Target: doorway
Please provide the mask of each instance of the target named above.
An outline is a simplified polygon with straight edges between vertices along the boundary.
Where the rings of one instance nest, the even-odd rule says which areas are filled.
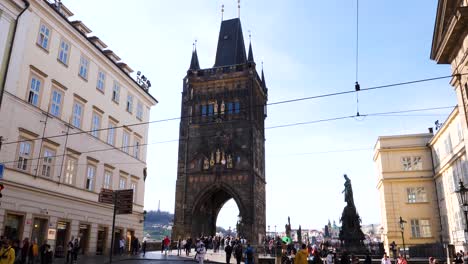
[[[104,251],[106,246],[107,228],[103,227],[99,227],[98,229],[97,238],[97,243],[96,254],[99,255],[100,255],[104,254]]]
[[[127,252],[131,252],[131,250],[132,242],[135,236],[134,237],[135,231],[133,230],[129,230],[127,231],[127,235],[126,239],[127,243],[126,248]]]
[[[114,236],[114,241],[113,250],[114,254],[120,254],[119,249],[120,239],[124,238],[123,237],[123,230],[121,229],[115,229]]]
[[[33,221],[33,228],[31,237],[31,241],[33,241],[37,240],[37,242],[38,246],[41,246],[46,240],[47,231],[48,219],[40,218],[34,218]]]
[[[89,238],[90,232],[90,226],[87,224],[80,224],[79,229],[79,233],[78,238],[79,236],[79,241],[81,252],[83,255],[88,253]]]
[[[4,229],[4,236],[9,239],[14,241],[15,240],[21,240],[21,235],[20,235],[23,231],[23,226],[24,216],[20,215],[12,214],[7,214]]]
[[[57,224],[56,244],[55,251],[55,257],[60,258],[66,257],[65,256],[65,254],[67,246],[67,241],[69,234],[70,231],[69,226],[70,226],[68,222],[62,221],[58,221]]]

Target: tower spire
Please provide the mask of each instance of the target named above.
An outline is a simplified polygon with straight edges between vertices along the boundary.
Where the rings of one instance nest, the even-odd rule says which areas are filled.
[[[196,45],[197,40],[195,40],[195,42],[193,44],[193,48],[191,61],[190,65],[189,70],[200,70],[200,67],[198,58],[197,54]]]
[[[253,52],[251,42],[251,33],[249,29],[249,46],[248,57],[247,61],[250,62],[254,62]]]
[[[224,4],[222,4],[221,8],[222,6],[221,11],[221,21],[223,21],[224,11]]]
[[[238,18],[240,18],[240,0],[238,0]]]
[[[266,84],[263,68],[263,60],[262,62],[262,66],[261,79],[262,86],[265,90],[266,88]]]

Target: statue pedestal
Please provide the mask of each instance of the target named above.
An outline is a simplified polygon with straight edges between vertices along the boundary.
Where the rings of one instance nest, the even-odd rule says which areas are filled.
[[[342,227],[339,234],[340,241],[342,242],[342,251],[347,251],[348,253],[359,254],[366,254],[367,250],[363,243],[365,237],[361,229],[361,220],[354,205],[348,205],[344,209],[340,220],[342,223]]]

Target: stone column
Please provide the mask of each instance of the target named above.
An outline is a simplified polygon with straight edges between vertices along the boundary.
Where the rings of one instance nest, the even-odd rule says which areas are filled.
[[[25,217],[25,222],[23,229],[23,238],[27,237],[30,238],[32,234],[32,232],[33,218],[32,213],[27,213]],[[32,240],[31,243],[33,242]]]
[[[111,244],[112,240],[112,236],[114,235],[112,232],[112,225],[108,226],[107,227],[106,242],[103,254],[108,255],[110,254],[110,250],[113,245]]]
[[[97,244],[97,239],[98,227],[97,223],[92,223],[90,226],[89,242],[88,255],[94,255],[96,254]]]
[[[77,220],[72,220],[70,224],[70,238],[73,237],[74,239],[78,238],[79,230],[79,221]]]

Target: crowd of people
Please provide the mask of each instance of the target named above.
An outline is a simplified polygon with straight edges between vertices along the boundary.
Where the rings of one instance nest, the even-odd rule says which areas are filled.
[[[53,260],[53,253],[50,245],[45,242],[40,246],[38,245],[37,240],[30,242],[28,238],[25,238],[22,242],[18,240],[10,240],[4,237],[0,237],[0,264],[33,264],[37,263],[46,264],[51,264]]]

